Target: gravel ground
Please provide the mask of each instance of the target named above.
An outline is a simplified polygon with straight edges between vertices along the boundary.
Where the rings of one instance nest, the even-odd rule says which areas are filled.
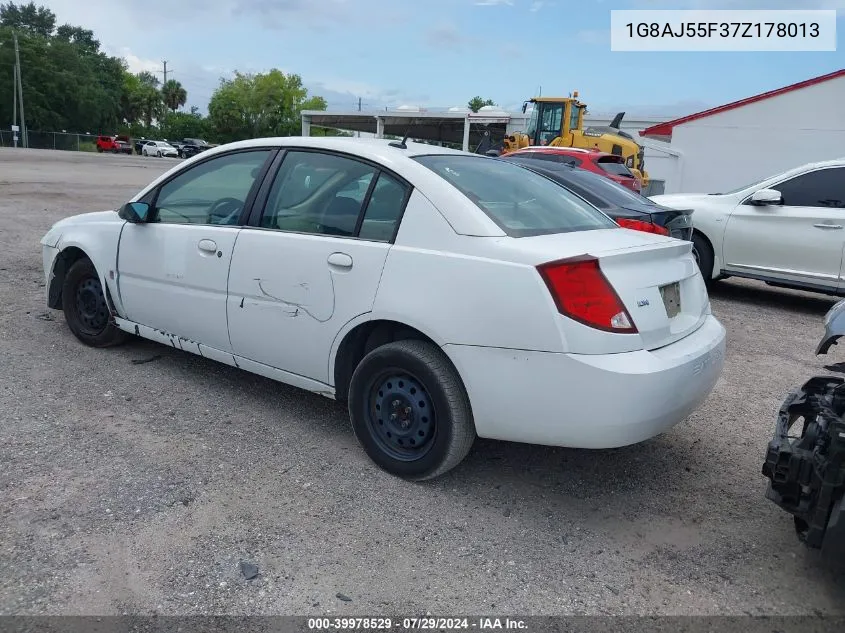
[[[713,394],[695,414],[667,434],[632,448],[589,452],[479,440],[463,465],[435,482],[414,485],[391,477],[373,466],[356,444],[342,405],[167,347],[139,340],[109,351],[84,348],[69,332],[60,313],[45,309],[39,239],[55,220],[79,212],[115,207],[176,161],[165,159],[0,149],[0,508],[0,614],[387,614],[402,615],[471,613],[552,614],[845,614],[845,572],[797,543],[790,518],[765,499],[761,463],[782,397],[825,364],[813,356],[823,315],[834,299],[730,280],[712,293],[713,310],[729,330],[727,366]],[[239,567],[242,560],[258,566],[258,576],[247,581]]]

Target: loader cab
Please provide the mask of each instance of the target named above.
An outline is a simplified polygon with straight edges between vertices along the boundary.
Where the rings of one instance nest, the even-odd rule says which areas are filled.
[[[554,145],[572,146],[573,142],[572,132],[582,129],[586,105],[579,102],[574,98],[535,98],[523,103],[523,112],[527,111],[529,102],[533,107],[526,132],[530,145],[541,146],[549,146],[555,139],[559,139]]]

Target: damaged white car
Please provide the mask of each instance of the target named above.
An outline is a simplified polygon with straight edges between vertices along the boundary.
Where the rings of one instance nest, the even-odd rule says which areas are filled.
[[[134,334],[348,403],[354,432],[371,458],[389,472],[412,480],[432,478],[458,465],[477,437],[584,448],[620,447],[649,439],[682,421],[708,396],[719,377],[724,360],[725,330],[711,313],[707,292],[688,242],[621,228],[593,207],[550,180],[502,160],[413,143],[339,138],[278,138],[245,141],[210,149],[163,174],[119,210],[84,214],[59,221],[42,239],[48,306],[63,310],[70,330],[85,344],[106,348]]]

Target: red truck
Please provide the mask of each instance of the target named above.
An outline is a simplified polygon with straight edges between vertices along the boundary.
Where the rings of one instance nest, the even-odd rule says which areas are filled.
[[[121,153],[132,154],[132,147],[127,136],[106,136],[102,135],[97,137],[96,144],[97,151],[100,153],[106,152],[115,153]]]

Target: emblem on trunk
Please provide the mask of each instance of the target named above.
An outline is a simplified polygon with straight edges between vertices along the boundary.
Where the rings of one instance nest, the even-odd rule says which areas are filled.
[[[648,299],[642,299],[637,301],[637,306],[640,307],[645,307],[650,305],[650,303]]]

